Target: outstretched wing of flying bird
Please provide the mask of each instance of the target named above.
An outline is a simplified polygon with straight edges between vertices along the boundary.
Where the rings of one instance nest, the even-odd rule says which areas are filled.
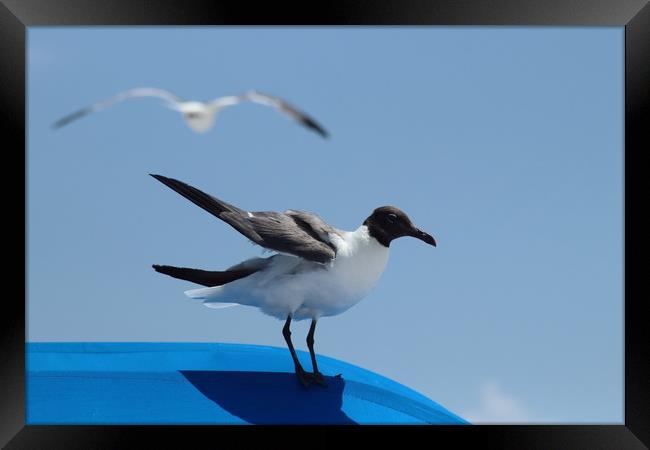
[[[258,91],[252,90],[240,95],[223,97],[213,100],[210,104],[214,107],[219,109],[225,107],[235,105],[245,101],[249,101],[260,104],[272,107],[296,121],[316,132],[324,138],[328,138],[329,134],[317,121],[305,113],[301,111],[284,100],[280,98],[262,93]]]
[[[314,214],[300,211],[289,210],[283,213],[263,211],[259,212],[248,212],[227,203],[182,182],[174,179],[152,174],[152,176],[192,202],[227,223],[256,244],[268,249],[297,256],[313,262],[328,263],[336,256],[336,247],[331,241],[330,236],[339,232]]]
[[[103,100],[74,112],[56,121],[52,126],[57,129],[62,127],[73,121],[85,116],[91,113],[102,110],[130,98],[139,97],[155,97],[163,99],[170,107],[176,109],[178,103],[182,101],[179,97],[172,93],[163,89],[143,87],[131,89],[120,93],[110,98]]]

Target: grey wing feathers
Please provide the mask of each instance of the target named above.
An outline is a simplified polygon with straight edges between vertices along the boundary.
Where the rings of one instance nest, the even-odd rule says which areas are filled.
[[[261,240],[258,244],[266,248],[299,256],[310,261],[326,263],[332,260],[336,255],[335,248],[327,236],[316,232],[309,227],[308,223],[298,220],[293,216],[276,212],[254,212],[252,217],[244,217],[243,220],[250,222]]]
[[[270,212],[258,212],[250,213],[220,200],[182,182],[159,175],[151,175],[155,178],[205,210],[227,223],[256,244],[268,249],[301,257],[310,261],[326,263],[332,260],[336,255],[336,248],[330,241],[328,235],[328,227],[332,230],[323,220],[312,214],[303,212],[290,211],[286,213]]]
[[[244,99],[276,108],[281,112],[285,114],[316,132],[324,138],[328,138],[329,134],[316,120],[287,102],[283,99],[254,90],[248,92],[241,97]]]
[[[184,280],[199,284],[208,287],[220,286],[246,277],[263,269],[268,266],[274,257],[267,258],[252,258],[231,267],[224,271],[212,271],[164,265],[153,265],[154,270],[158,272],[175,278]]]
[[[95,110],[93,107],[87,107],[76,111],[63,117],[52,124],[52,127],[56,129],[60,128],[66,125],[71,122],[91,113]]]
[[[258,243],[260,238],[250,225],[238,219],[246,212],[234,206],[220,200],[195,188],[177,180],[159,175],[149,174],[154,178],[166,185],[198,206],[220,219],[225,221],[254,242]]]
[[[306,211],[286,210],[285,214],[293,218],[294,222],[304,230],[316,239],[318,239],[329,242],[329,236],[333,233],[339,233],[336,229],[329,225],[325,221],[315,214]]]
[[[228,271],[241,270],[248,270],[257,271],[261,270],[265,268],[272,262],[276,255],[264,258],[256,257],[246,260],[232,266],[227,269]]]
[[[160,273],[179,279],[188,281],[208,287],[219,286],[230,283],[239,279],[244,278],[256,272],[258,269],[243,269],[220,271],[212,271],[164,265],[153,265],[154,270]]]
[[[163,99],[170,105],[174,105],[182,100],[171,92],[162,89],[154,88],[135,88],[120,93],[110,98],[98,102],[69,114],[58,120],[51,126],[54,128],[61,128],[69,123],[93,112],[99,111],[129,98],[136,97],[155,97]]]

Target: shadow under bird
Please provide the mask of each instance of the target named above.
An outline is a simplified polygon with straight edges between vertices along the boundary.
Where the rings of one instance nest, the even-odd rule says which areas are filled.
[[[395,239],[406,236],[414,237],[436,247],[436,242],[432,236],[416,227],[404,212],[394,206],[383,206],[375,209],[355,231],[345,231],[334,228],[313,213],[291,210],[283,212],[249,212],[216,198],[180,181],[159,175],[150,175],[170,188],[234,228],[254,243],[278,253],[266,258],[257,257],[246,260],[223,271],[210,271],[153,264],[155,271],[180,279],[186,280],[207,287],[185,291],[190,298],[202,300],[206,306],[213,308],[241,305],[257,307],[264,313],[286,321],[282,331],[295,365],[295,373],[302,384],[307,386],[312,382],[325,386],[323,376],[319,373],[313,345],[315,328],[319,318],[340,314],[359,302],[375,286],[387,263],[390,243]],[[292,320],[312,319],[307,338],[313,372],[306,372],[299,362],[291,340],[290,324]]]
[[[187,124],[192,130],[198,133],[205,133],[213,126],[216,118],[220,111],[227,107],[239,104],[243,102],[252,102],[272,107],[306,127],[317,133],[324,138],[328,137],[328,132],[314,119],[282,99],[254,90],[238,95],[220,97],[208,102],[183,100],[169,91],[157,88],[143,87],[128,90],[84,108],[76,111],[56,121],[52,126],[57,129],[94,112],[100,111],[130,98],[145,97],[155,97],[163,100],[165,106],[181,113]]]

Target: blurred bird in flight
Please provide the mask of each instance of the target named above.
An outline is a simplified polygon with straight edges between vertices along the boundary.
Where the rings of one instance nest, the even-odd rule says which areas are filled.
[[[131,98],[146,97],[152,97],[162,99],[165,106],[180,113],[190,128],[197,133],[206,133],[214,124],[216,117],[224,108],[246,102],[251,102],[272,107],[326,139],[330,135],[319,123],[306,114],[282,99],[253,90],[237,95],[220,97],[207,102],[183,100],[169,91],[157,88],[145,87],[139,87],[122,92],[112,97],[98,102],[69,114],[58,120],[53,124],[53,128],[57,129],[94,112],[100,111]]]

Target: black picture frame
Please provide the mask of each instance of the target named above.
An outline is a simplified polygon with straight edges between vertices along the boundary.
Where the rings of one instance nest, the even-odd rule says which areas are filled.
[[[5,173],[25,173],[26,26],[112,25],[496,25],[547,26],[625,26],[625,226],[625,408],[624,425],[498,425],[407,427],[334,427],[318,434],[317,441],[334,443],[339,430],[381,437],[385,431],[427,433],[429,442],[452,441],[455,449],[469,445],[494,448],[538,449],[620,449],[647,448],[650,444],[650,360],[648,327],[650,316],[644,307],[647,298],[642,269],[647,247],[644,237],[650,225],[639,207],[648,185],[647,168],[640,157],[649,150],[650,72],[650,6],[646,0],[376,0],[326,2],[260,2],[253,5],[244,1],[136,0],[95,2],[80,0],[0,0],[0,87],[3,136],[15,138],[3,146],[3,155],[16,157],[15,163],[5,163]],[[16,261],[6,258],[7,268],[4,272],[6,286],[17,285],[18,295],[5,295],[2,306],[0,394],[0,445],[10,449],[91,448],[128,448],[143,440],[150,446],[166,447],[177,443],[192,447],[221,445],[225,429],[241,441],[254,435],[249,427],[176,426],[25,426],[25,317],[26,281],[25,246]],[[13,234],[26,238],[25,179],[22,185],[8,176],[2,176],[4,206],[9,199],[15,202],[15,213],[5,212],[5,242],[15,239]],[[281,427],[253,427],[274,435],[276,445],[285,445],[290,435]],[[22,287],[17,282],[21,268],[25,282]]]

